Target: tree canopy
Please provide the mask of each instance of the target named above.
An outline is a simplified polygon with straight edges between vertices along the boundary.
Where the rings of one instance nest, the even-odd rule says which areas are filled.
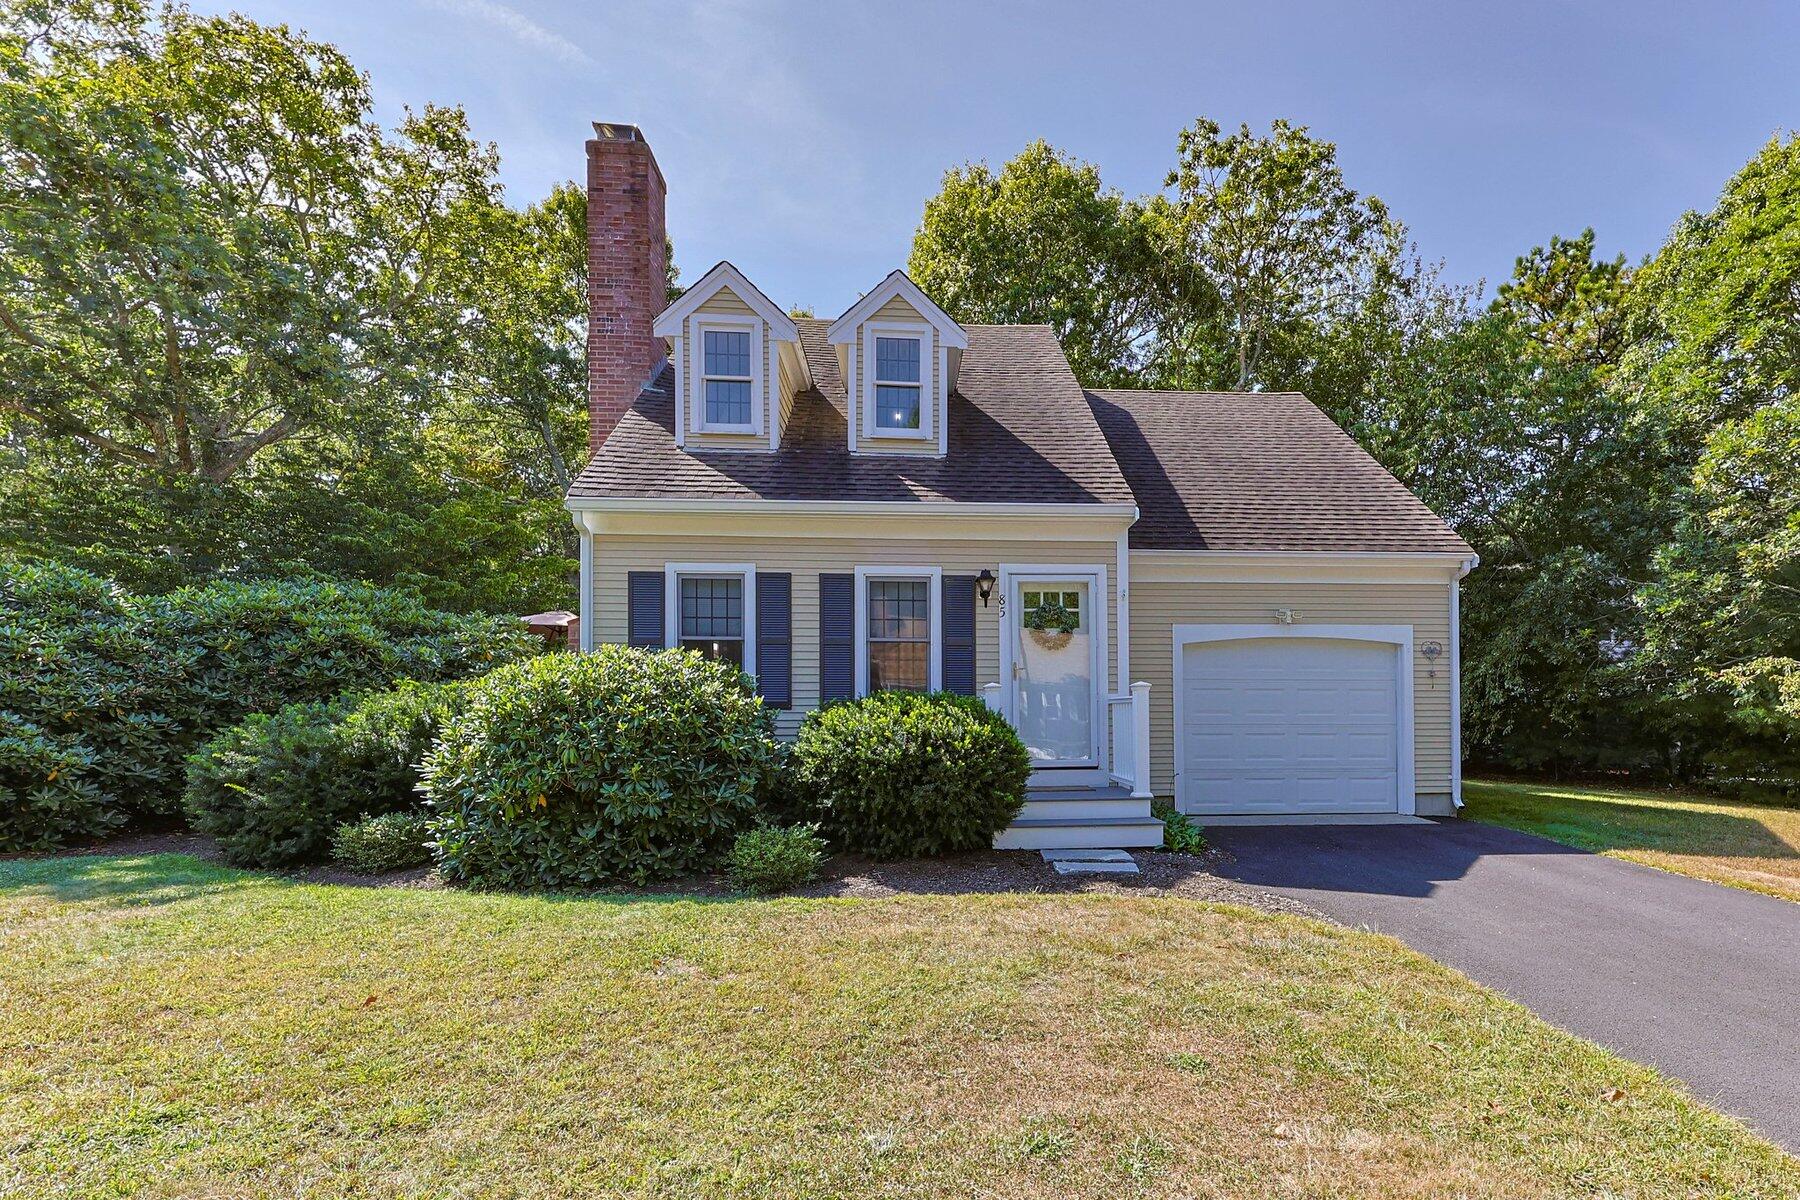
[[[1055,325],[1084,384],[1305,392],[1466,536],[1483,560],[1464,588],[1465,741],[1475,758],[1522,769],[1630,770],[1778,783],[1800,776],[1800,414],[1800,138],[1775,139],[1729,182],[1712,211],[1683,216],[1661,251],[1638,266],[1599,256],[1592,228],[1527,250],[1485,304],[1478,289],[1446,286],[1381,199],[1351,189],[1331,145],[1282,120],[1262,134],[1201,119],[1179,134],[1163,190],[1133,199],[1105,187],[1098,169],[1036,141],[996,171],[979,162],[951,170],[927,207],[912,250],[911,274],[951,314],[970,320],[1043,320]]]
[[[494,148],[473,141],[461,109],[429,106],[386,130],[373,117],[368,82],[337,49],[281,26],[132,2],[15,0],[0,6],[0,369],[11,384],[0,400],[0,449],[12,466],[0,481],[0,541],[24,552],[54,555],[153,590],[220,575],[315,573],[413,585],[437,603],[458,608],[547,607],[569,601],[573,533],[558,503],[585,438],[585,194],[571,183],[522,212],[503,203]]]

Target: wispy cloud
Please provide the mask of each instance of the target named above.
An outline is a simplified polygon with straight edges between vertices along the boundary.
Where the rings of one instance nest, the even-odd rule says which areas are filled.
[[[504,31],[522,45],[545,52],[570,65],[593,66],[595,61],[582,47],[538,23],[523,13],[496,0],[424,0],[427,7],[487,23]]]

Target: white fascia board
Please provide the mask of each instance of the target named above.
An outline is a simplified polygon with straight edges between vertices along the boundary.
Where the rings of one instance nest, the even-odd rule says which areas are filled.
[[[894,270],[878,285],[854,304],[831,325],[827,332],[828,343],[837,344],[855,341],[857,328],[893,298],[899,297],[905,300],[937,330],[943,345],[957,349],[967,349],[969,342],[966,333],[959,324],[930,299],[903,271]]]
[[[1134,549],[1130,551],[1135,583],[1226,582],[1306,583],[1311,582],[1370,583],[1442,581],[1468,571],[1470,556],[1456,552],[1244,551],[1179,551]]]
[[[1474,565],[1479,560],[1458,552],[1331,551],[1271,551],[1131,549],[1133,557],[1149,560],[1182,561],[1198,561],[1212,559],[1291,561],[1314,559],[1347,561],[1380,560],[1441,561],[1447,563]]]
[[[746,499],[720,499],[692,500],[644,497],[567,497],[564,504],[570,512],[590,511],[743,514],[935,516],[1104,517],[1136,519],[1138,510],[1134,504],[1114,503],[1075,504],[947,502],[939,501],[837,501]]]
[[[672,337],[681,336],[683,322],[721,289],[728,287],[770,327],[771,337],[778,341],[798,341],[798,331],[792,319],[729,261],[720,261],[654,319],[652,332],[657,336]]]

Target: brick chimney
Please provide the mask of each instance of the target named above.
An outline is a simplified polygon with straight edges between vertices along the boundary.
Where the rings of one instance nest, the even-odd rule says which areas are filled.
[[[588,262],[589,331],[587,348],[590,455],[596,451],[635,399],[653,367],[668,354],[666,344],[652,333],[652,320],[667,304],[665,199],[667,186],[642,132],[634,125],[594,122],[595,138],[587,142]]]

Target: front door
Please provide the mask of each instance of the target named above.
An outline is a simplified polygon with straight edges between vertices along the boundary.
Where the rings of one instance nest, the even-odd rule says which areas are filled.
[[[1008,595],[1012,683],[1010,716],[1037,769],[1090,768],[1099,766],[1100,730],[1099,680],[1102,619],[1096,606],[1097,580],[1093,575],[1012,575]]]

